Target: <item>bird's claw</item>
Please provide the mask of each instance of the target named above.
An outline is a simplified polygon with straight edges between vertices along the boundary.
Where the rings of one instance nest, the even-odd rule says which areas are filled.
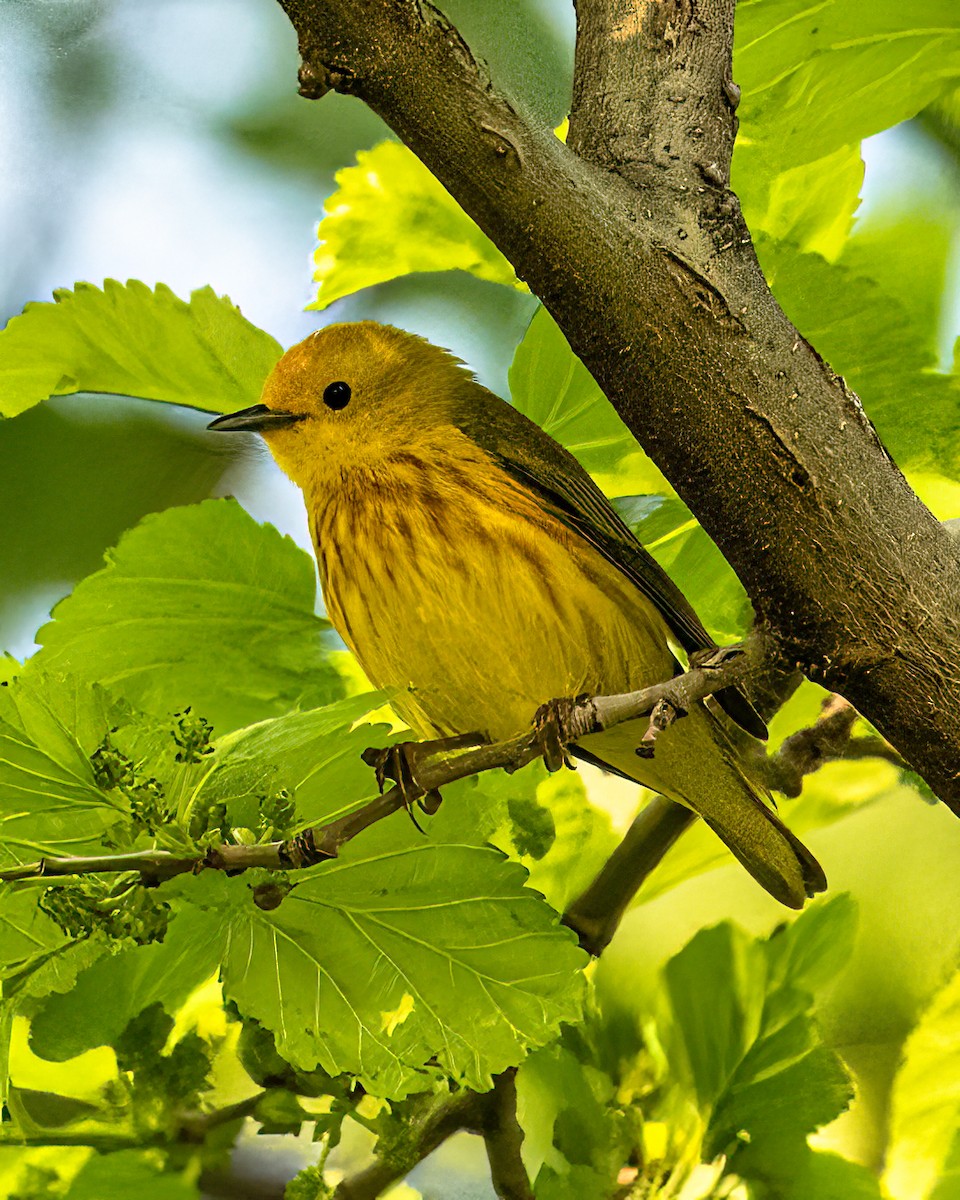
[[[380,793],[383,793],[388,781],[396,785],[399,790],[404,808],[418,830],[423,831],[415,816],[414,807],[417,806],[428,815],[433,815],[439,808],[441,801],[440,791],[423,789],[416,776],[417,761],[427,744],[412,742],[401,742],[385,748],[372,747],[365,750],[361,756],[364,762],[373,768]]]
[[[655,744],[659,735],[678,719],[687,715],[685,710],[665,699],[660,699],[650,713],[648,726],[641,739],[640,745],[636,747],[635,753],[639,758],[652,759],[655,755]]]
[[[398,787],[404,807],[414,824],[423,832],[414,814],[414,805],[429,816],[434,815],[439,809],[442,799],[439,789],[424,789],[416,776],[418,762],[428,755],[441,751],[456,751],[483,744],[487,739],[479,732],[420,742],[401,742],[385,748],[370,747],[361,754],[363,761],[374,769],[379,789],[382,795],[388,780]]]
[[[565,766],[575,770],[576,764],[567,750],[569,719],[574,709],[585,697],[579,696],[575,698],[561,698],[551,700],[540,706],[534,716],[533,725],[547,771],[554,772]]]

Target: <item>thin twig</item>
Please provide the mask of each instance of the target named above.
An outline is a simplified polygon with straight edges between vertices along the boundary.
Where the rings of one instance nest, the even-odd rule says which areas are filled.
[[[824,700],[820,715],[814,725],[796,732],[785,740],[776,754],[766,758],[763,765],[767,783],[772,788],[791,798],[801,795],[804,777],[816,771],[826,762],[845,757],[850,744],[850,735],[858,717],[856,710],[840,695],[831,695]]]
[[[600,955],[610,942],[635,894],[679,837],[697,818],[694,812],[661,796],[655,796],[638,814],[621,842],[585,891],[569,905],[561,920],[577,933],[582,948],[595,957]]]
[[[429,795],[447,784],[497,767],[515,771],[544,755],[547,735],[565,745],[629,720],[649,714],[663,701],[679,714],[713,693],[739,683],[759,666],[749,646],[721,648],[682,675],[631,693],[556,701],[545,707],[552,719],[546,722],[541,709],[529,730],[507,741],[463,747],[463,738],[411,746],[413,776],[418,794]],[[356,811],[326,825],[310,829],[290,840],[250,846],[222,844],[191,858],[159,850],[111,856],[51,856],[0,871],[2,881],[137,871],[145,883],[154,884],[181,874],[209,869],[238,872],[257,867],[283,871],[300,869],[337,856],[341,847],[367,828],[411,802],[410,789],[394,786]]]
[[[0,1139],[0,1146],[21,1147],[84,1147],[96,1149],[100,1153],[112,1153],[130,1149],[143,1149],[181,1144],[200,1145],[211,1131],[231,1122],[253,1115],[258,1103],[267,1092],[261,1091],[250,1097],[207,1113],[187,1109],[175,1115],[174,1130],[160,1130],[148,1135],[102,1132],[59,1132],[47,1131],[36,1134],[4,1134]]]
[[[408,1136],[394,1144],[370,1166],[340,1182],[334,1193],[334,1200],[373,1200],[394,1183],[403,1178],[420,1162],[451,1136],[463,1129],[477,1131],[482,1127],[489,1094],[463,1092],[437,1102],[432,1099],[424,1103],[422,1111],[410,1120],[407,1130]]]
[[[491,1180],[499,1200],[533,1200],[534,1194],[520,1153],[524,1135],[517,1116],[516,1068],[511,1068],[496,1077],[494,1089],[488,1094],[483,1135],[491,1171]]]
[[[876,736],[850,737],[842,753],[839,757],[844,760],[856,761],[870,758],[874,758],[886,761],[903,770],[912,771],[911,767],[895,749],[883,738]]]

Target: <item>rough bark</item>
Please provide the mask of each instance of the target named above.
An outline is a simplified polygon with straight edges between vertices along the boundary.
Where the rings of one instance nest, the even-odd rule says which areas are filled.
[[[746,587],[760,620],[779,641],[788,661],[845,698],[874,723],[956,813],[960,811],[960,559],[953,541],[918,500],[882,446],[858,399],[784,316],[762,277],[736,197],[726,188],[737,92],[730,82],[733,0],[580,0],[575,98],[570,148],[532,123],[490,83],[456,30],[431,6],[409,0],[280,0],[299,35],[303,94],[316,98],[331,88],[358,95],[390,124],[494,241],[553,314],[580,356],[637,437],[717,543]]]

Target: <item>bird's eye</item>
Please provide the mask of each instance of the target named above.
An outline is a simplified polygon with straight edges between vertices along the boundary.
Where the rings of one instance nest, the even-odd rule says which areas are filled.
[[[343,409],[350,401],[352,392],[349,384],[343,381],[336,381],[329,384],[323,392],[323,401],[330,408],[336,410]]]

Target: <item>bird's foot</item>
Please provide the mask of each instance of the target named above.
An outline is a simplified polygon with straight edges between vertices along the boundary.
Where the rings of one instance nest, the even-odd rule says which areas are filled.
[[[439,789],[425,789],[417,778],[417,766],[426,757],[437,753],[466,749],[483,743],[486,739],[481,734],[467,734],[421,742],[407,741],[384,748],[371,747],[362,752],[362,760],[374,769],[379,789],[382,794],[389,780],[399,788],[404,807],[414,824],[423,832],[414,813],[415,805],[429,816],[438,812],[442,799]]]
[[[665,699],[660,699],[650,713],[648,726],[641,739],[640,745],[635,749],[635,753],[639,758],[652,759],[655,753],[655,744],[658,736],[678,719],[687,715],[685,710]]]
[[[576,764],[567,749],[568,742],[575,739],[571,736],[574,712],[586,697],[582,695],[574,698],[560,698],[551,700],[540,706],[535,714],[533,722],[535,733],[543,759],[548,771],[553,772],[565,766],[576,770]]]

